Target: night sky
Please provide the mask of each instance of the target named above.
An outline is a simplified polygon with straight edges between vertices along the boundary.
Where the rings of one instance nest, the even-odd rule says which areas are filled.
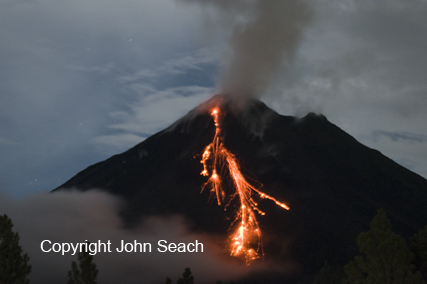
[[[219,80],[227,63],[227,49],[233,29],[251,15],[243,10],[248,7],[217,7],[213,0],[211,5],[199,5],[198,1],[147,0],[129,1],[16,1],[0,1],[0,79],[0,172],[0,188],[15,197],[53,189],[87,166],[124,151],[170,124],[216,92]],[[427,177],[427,111],[427,68],[427,20],[425,16],[427,4],[424,0],[396,1],[344,1],[324,0],[309,2],[310,19],[301,29],[300,38],[289,60],[284,60],[267,87],[255,95],[281,114],[302,116],[311,111],[324,114],[331,121],[366,145],[375,149],[422,176]]]

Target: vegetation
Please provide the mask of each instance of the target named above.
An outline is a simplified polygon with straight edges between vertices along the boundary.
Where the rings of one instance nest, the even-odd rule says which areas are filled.
[[[20,237],[18,233],[12,231],[13,224],[10,218],[5,214],[0,217],[0,284],[12,283],[17,284],[29,283],[29,279],[27,278],[31,271],[31,265],[29,265],[29,258],[27,254],[22,254],[23,252],[19,244]]]
[[[182,278],[180,278],[177,280],[177,284],[194,284],[194,278],[192,275],[190,268],[185,268],[185,270],[183,274],[182,273]],[[172,280],[168,277],[167,276],[165,284],[172,284]]]
[[[357,239],[360,255],[356,256],[353,261],[349,262],[344,268],[344,277],[337,278],[339,269],[334,269],[326,263],[324,267],[320,270],[315,282],[316,284],[327,283],[338,283],[389,284],[410,283],[423,284],[427,279],[427,226],[412,238],[410,249],[406,244],[405,239],[399,235],[392,232],[390,220],[388,219],[384,210],[380,209],[371,222],[369,231],[361,233]]]
[[[344,268],[346,276],[343,283],[388,283],[423,283],[422,277],[420,272],[415,270],[415,266],[412,264],[414,260],[414,255],[409,250],[403,237],[392,232],[390,220],[388,219],[384,210],[380,209],[377,214],[371,222],[369,231],[361,233],[357,240],[357,244],[362,255],[356,256],[355,259],[348,264]]]
[[[193,284],[194,282],[194,278],[191,273],[190,268],[186,268],[182,276],[183,276],[183,278],[179,278],[177,282],[177,284]]]
[[[414,262],[413,262],[417,270],[419,270],[423,276],[424,280],[426,280],[427,282],[427,226],[425,226],[420,232],[412,237],[410,249],[414,254]]]
[[[90,253],[86,250],[78,254],[78,259],[79,265],[74,260],[72,263],[72,267],[68,274],[68,284],[96,284],[96,278],[99,272],[96,266],[93,262],[93,256],[89,254]]]

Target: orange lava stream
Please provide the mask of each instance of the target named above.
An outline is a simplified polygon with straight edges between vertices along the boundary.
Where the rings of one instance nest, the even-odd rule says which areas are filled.
[[[239,209],[236,214],[236,218],[233,223],[240,222],[239,228],[230,236],[230,255],[244,258],[249,266],[250,262],[263,256],[261,233],[256,217],[255,212],[261,215],[266,214],[258,208],[258,204],[252,199],[253,191],[258,193],[261,198],[269,199],[273,201],[282,208],[289,210],[287,205],[264,193],[249,183],[242,174],[238,163],[234,155],[225,148],[221,140],[220,132],[221,132],[218,118],[219,114],[219,108],[214,108],[211,113],[214,119],[216,130],[213,141],[204,150],[201,161],[203,168],[201,175],[206,176],[210,176],[208,180],[202,187],[202,192],[207,186],[211,186],[210,193],[210,198],[216,198],[218,205],[222,205],[224,202],[226,208],[234,198],[238,198],[240,205]],[[226,167],[233,183],[235,191],[228,195],[222,187],[221,174],[224,167]],[[207,161],[212,159],[211,166],[211,174],[209,174]]]

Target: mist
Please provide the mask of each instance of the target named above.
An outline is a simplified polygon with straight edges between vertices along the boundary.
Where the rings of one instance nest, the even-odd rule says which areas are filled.
[[[48,239],[53,243],[75,243],[88,241],[93,242],[104,242],[111,241],[111,252],[99,252],[93,257],[99,271],[97,279],[99,283],[163,283],[168,276],[175,282],[182,274],[186,267],[190,267],[197,283],[213,283],[218,280],[227,281],[239,279],[252,272],[261,271],[283,271],[285,267],[280,267],[267,261],[255,263],[249,267],[242,261],[229,257],[221,239],[217,236],[209,236],[205,234],[191,232],[188,221],[182,216],[171,216],[165,217],[155,216],[144,218],[138,226],[127,230],[116,212],[124,205],[121,200],[106,193],[94,190],[86,192],[77,191],[35,194],[18,200],[9,198],[0,192],[0,213],[9,215],[14,225],[13,231],[18,232],[21,238],[20,243],[24,252],[28,253],[32,267],[30,277],[31,283],[66,283],[72,260],[77,261],[77,255],[41,251],[41,242]],[[161,253],[157,251],[158,240],[165,240],[169,243],[186,243],[198,241],[203,244],[203,252],[186,253],[170,252]],[[115,252],[116,248],[120,248],[121,240],[128,242],[152,243],[152,252]]]
[[[304,30],[311,22],[313,14],[312,8],[304,1],[291,0],[287,1],[265,0],[246,1],[198,0],[181,0],[185,2],[203,4],[210,12],[209,23],[207,27],[207,34],[218,28],[225,29],[228,44],[223,53],[221,65],[221,72],[218,79],[218,89],[220,93],[241,97],[260,97],[267,90],[283,68],[291,64],[303,35]]]

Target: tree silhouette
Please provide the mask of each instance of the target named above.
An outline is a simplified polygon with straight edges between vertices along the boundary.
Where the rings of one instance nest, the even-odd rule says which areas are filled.
[[[414,263],[416,267],[421,273],[423,276],[424,280],[427,280],[427,226],[425,226],[424,229],[420,230],[420,232],[412,237],[410,249],[414,254],[415,256]]]
[[[182,278],[180,278],[177,280],[177,284],[194,284],[194,278],[192,275],[190,268],[185,268],[185,270],[183,274],[182,273]],[[172,284],[172,280],[168,277],[167,276],[165,284]]]
[[[74,260],[72,263],[72,267],[68,274],[69,279],[68,284],[96,284],[96,278],[98,274],[98,270],[93,262],[93,256],[89,254],[88,250],[84,250],[78,254],[78,259],[79,265]],[[89,243],[86,244],[89,246]]]
[[[411,283],[424,283],[420,271],[414,272],[415,268],[413,264],[414,256],[409,250],[404,239],[391,231],[391,224],[384,210],[380,209],[370,224],[370,230],[359,235],[357,242],[361,255],[354,257],[356,258],[344,267],[346,276],[343,283],[364,283],[388,284]]]
[[[29,258],[27,254],[22,255],[22,249],[19,244],[20,239],[19,234],[12,231],[13,224],[10,218],[5,214],[0,217],[0,284],[13,283],[20,284],[29,283],[29,279],[27,277],[31,271],[31,265],[28,264]]]
[[[193,284],[194,282],[194,277],[192,275],[190,268],[186,268],[183,274],[182,273],[183,278],[179,278],[177,282],[177,284]]]

